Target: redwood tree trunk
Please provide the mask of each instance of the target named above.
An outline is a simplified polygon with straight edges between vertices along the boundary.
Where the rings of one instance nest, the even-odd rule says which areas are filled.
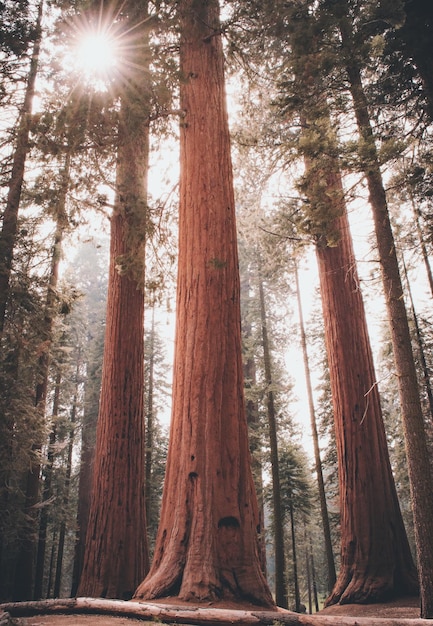
[[[147,217],[147,182],[149,139],[149,113],[146,82],[148,74],[144,65],[130,75],[125,74],[126,83],[122,90],[119,125],[115,206],[111,220],[110,266],[108,283],[106,328],[100,402],[97,429],[92,491],[82,572],[77,595],[126,599],[130,597],[148,570],[148,552],[146,528],[144,489],[145,481],[144,350],[144,257]],[[129,16],[125,18],[127,24],[144,23],[146,15],[143,6],[132,1],[121,6]]]
[[[258,511],[251,470],[243,390],[240,326],[240,294],[230,145],[224,89],[223,58],[217,0],[181,0],[178,5],[181,24],[181,107],[185,114],[181,127],[181,162],[176,340],[171,431],[161,515],[153,563],[148,577],[137,589],[135,597],[147,599],[175,595],[184,600],[199,601],[227,598],[273,606],[273,601],[260,567],[258,551]]]
[[[122,137],[118,156],[116,208],[111,220],[111,241],[104,358],[93,477],[93,485],[87,533],[84,563],[77,595],[129,599],[147,571],[147,548],[144,494],[144,418],[143,395],[144,365],[144,306],[143,279],[144,249],[136,243],[135,271],[141,274],[140,280],[129,271],[123,275],[118,268],[118,264],[134,253],[130,243],[141,234],[143,243],[145,235],[142,225],[146,208],[144,183],[146,175],[148,153],[147,140],[148,126],[128,128],[128,107],[124,105],[120,133]],[[131,230],[140,226],[138,233]]]
[[[433,618],[433,499],[432,475],[415,364],[412,349],[409,327],[395,245],[388,209],[386,196],[366,98],[362,83],[360,69],[353,54],[352,37],[347,5],[344,7],[347,14],[340,19],[340,30],[343,49],[345,53],[346,69],[360,136],[368,154],[368,158],[363,165],[369,190],[383,283],[398,381],[410,482],[419,573],[421,597],[421,617]]]
[[[332,247],[319,244],[316,249],[319,271],[325,327],[325,338],[329,363],[338,459],[341,521],[341,565],[336,584],[326,604],[378,601],[391,595],[405,595],[417,591],[417,578],[401,515],[390,465],[378,391],[364,310],[346,211],[334,221],[334,227],[340,234],[339,245]],[[341,189],[341,181],[338,173],[328,173],[328,189]]]

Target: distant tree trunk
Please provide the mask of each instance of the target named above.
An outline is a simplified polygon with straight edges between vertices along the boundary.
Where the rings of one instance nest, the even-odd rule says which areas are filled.
[[[330,593],[336,581],[336,574],[328,512],[320,452],[319,442],[316,421],[310,371],[306,335],[305,331],[301,296],[299,282],[299,271],[295,260],[295,278],[302,349],[304,362],[308,401],[313,442],[315,465],[318,486],[322,525],[324,536],[328,578],[328,592]]]
[[[307,539],[308,539],[307,534],[307,527],[305,517],[304,520],[304,540],[305,560],[306,574],[307,580],[308,602],[308,610],[309,614],[312,614],[312,578],[311,571],[310,548]]]
[[[410,305],[415,331],[421,368],[427,397],[428,412],[429,414],[428,419],[426,415],[426,419],[429,427],[428,429],[430,433],[433,425],[433,394],[430,374],[430,370],[428,366],[426,356],[425,343],[422,335],[422,331],[420,327],[414,301],[406,266],[404,258],[402,258],[403,269],[407,287],[407,293],[409,297]]]
[[[176,339],[174,371],[172,420],[161,514],[152,567],[147,578],[137,589],[135,597],[147,599],[173,595],[185,600],[201,602],[229,598],[239,602],[245,600],[267,606],[274,604],[260,567],[258,552],[258,513],[251,468],[244,400],[241,352],[238,259],[229,135],[224,89],[223,57],[217,0],[181,0],[178,4],[181,29],[180,73],[181,108],[185,113],[181,126],[181,161]]]
[[[148,72],[144,64],[136,70],[122,92],[119,116],[115,206],[111,220],[111,242],[104,357],[90,508],[83,565],[78,591],[80,596],[105,597],[129,599],[148,569],[148,552],[146,528],[144,492],[145,427],[144,404],[144,259],[147,219],[147,178],[149,143]],[[144,23],[147,14],[144,6],[132,0],[121,7],[131,16],[125,19],[130,28]]]
[[[147,380],[147,395],[146,418],[146,442],[145,465],[145,491],[146,519],[149,521],[152,517],[152,503],[153,491],[152,476],[153,454],[154,409],[153,404],[154,370],[155,318],[153,306],[152,311],[149,353],[149,370]]]
[[[34,596],[35,600],[41,599],[43,594],[43,585],[46,545],[49,511],[47,504],[52,495],[52,478],[54,458],[54,446],[57,436],[57,419],[60,401],[61,370],[59,366],[57,370],[55,383],[53,404],[52,417],[52,425],[48,445],[47,462],[43,471],[45,477],[42,498],[42,503],[45,503],[41,510],[39,527],[37,557],[36,560]]]
[[[319,610],[319,603],[317,589],[317,582],[315,565],[314,554],[311,537],[310,534],[309,543],[309,547],[311,563],[311,571],[313,590],[313,594],[315,606],[315,611],[318,612]]]
[[[261,455],[261,444],[260,437],[257,432],[259,424],[259,415],[258,402],[253,398],[247,398],[246,403],[246,412],[249,436],[249,445],[251,453],[251,465],[258,501],[259,526],[261,530],[259,537],[259,555],[262,570],[265,576],[267,571],[265,525],[264,496]],[[241,324],[244,343],[248,343],[252,336],[252,326],[248,316],[250,297],[249,293],[250,287],[249,273],[247,268],[244,274],[241,270],[241,311],[242,319]],[[243,367],[245,386],[246,390],[254,388],[257,382],[256,375],[256,366],[254,355],[244,349]]]
[[[271,357],[268,334],[263,281],[259,274],[259,291],[263,354],[266,385],[266,401],[268,422],[271,466],[272,482],[274,542],[275,577],[275,595],[277,605],[287,609],[287,597],[288,599],[285,571],[285,547],[283,517],[281,501],[277,429],[275,403],[274,399]]]
[[[406,595],[417,591],[416,575],[401,515],[390,465],[377,385],[364,309],[346,212],[334,221],[334,226],[341,236],[337,246],[317,245],[316,250],[318,260],[327,351],[329,361],[339,472],[341,524],[341,565],[336,584],[326,604],[357,602],[361,603],[378,601],[392,594]],[[327,174],[329,189],[341,190],[341,180],[338,172],[330,170]]]
[[[289,502],[289,514],[291,533],[291,541],[293,564],[294,593],[295,599],[295,603],[294,610],[299,613],[301,608],[301,604],[299,587],[298,570],[297,552],[296,545],[296,539],[295,524],[294,515],[293,500],[290,495]]]
[[[45,416],[54,323],[57,316],[57,290],[63,238],[68,224],[68,219],[65,208],[69,179],[69,172],[70,154],[67,153],[56,218],[56,227],[48,286],[47,291],[41,337],[41,353],[39,357],[36,375],[35,404],[37,421],[34,425],[34,441],[32,445],[33,460],[27,475],[26,486],[25,513],[28,524],[26,536],[22,541],[18,561],[15,588],[15,597],[22,600],[31,598],[34,581],[34,572],[37,543],[37,531],[36,527],[39,520],[39,513],[36,506],[40,498],[40,477],[41,469],[40,454],[43,443],[43,424]]]
[[[50,558],[47,587],[47,598],[52,598],[52,592],[54,573],[54,566],[56,550],[57,540],[57,529],[54,527],[52,537],[52,542]]]
[[[91,363],[91,359],[87,358],[86,368],[87,372],[84,390],[84,412],[81,433],[81,448],[78,493],[78,503],[76,521],[77,528],[75,545],[71,592],[72,597],[76,596],[84,560],[85,542],[88,522],[93,471],[93,464],[96,441],[96,427],[99,404],[95,396],[99,397],[100,379],[99,368],[100,364],[97,359],[97,365]],[[98,336],[95,341],[98,343]]]
[[[63,564],[63,559],[65,542],[67,525],[67,512],[70,496],[70,487],[72,471],[72,460],[75,432],[76,417],[80,382],[80,371],[82,366],[81,359],[81,350],[79,350],[77,355],[75,385],[75,391],[71,410],[67,459],[66,464],[65,482],[63,487],[62,508],[62,517],[60,525],[58,546],[55,578],[54,589],[54,597],[60,597],[61,593],[61,584]]]
[[[364,171],[367,181],[372,209],[389,322],[398,381],[410,481],[421,595],[421,617],[433,618],[433,543],[431,539],[433,535],[433,483],[416,372],[411,343],[409,327],[395,245],[374,137],[369,115],[368,104],[362,84],[360,69],[353,54],[353,46],[350,22],[346,14],[340,20],[340,29],[348,79],[360,137],[368,152],[368,157],[364,164]]]
[[[12,268],[13,254],[16,241],[19,208],[24,177],[25,165],[29,149],[29,136],[31,125],[31,115],[32,103],[35,91],[35,86],[38,67],[40,46],[42,37],[42,25],[43,0],[39,4],[37,19],[35,27],[35,37],[23,105],[21,110],[10,180],[6,205],[3,214],[3,224],[0,236],[0,336],[3,332],[9,291],[10,277]]]
[[[431,295],[433,298],[433,275],[429,259],[429,257],[423,232],[421,227],[420,220],[421,214],[419,208],[416,204],[414,198],[409,190],[410,198],[411,202],[415,220],[419,243],[420,243],[421,252],[423,260],[426,270],[427,277],[430,289]]]

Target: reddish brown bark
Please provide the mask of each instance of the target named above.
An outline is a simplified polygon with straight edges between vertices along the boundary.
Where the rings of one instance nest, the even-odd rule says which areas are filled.
[[[154,560],[149,575],[136,591],[135,598],[152,598],[174,595],[185,600],[198,601],[232,598],[272,606],[273,601],[260,567],[257,531],[258,519],[257,504],[251,471],[243,391],[240,330],[239,283],[231,160],[224,86],[223,57],[219,27],[218,4],[216,0],[182,0],[179,4],[182,37],[181,48],[181,107],[185,114],[181,129],[181,163],[176,344],[174,371],[172,420],[160,524],[156,542]]]
[[[144,492],[144,467],[145,449],[143,391],[144,374],[144,245],[146,237],[148,144],[148,112],[145,105],[135,103],[137,86],[131,86],[131,92],[123,95],[120,114],[115,208],[111,221],[111,237],[105,342],[100,405],[98,420],[92,491],[83,568],[77,594],[97,597],[130,598],[148,569],[148,560]]]
[[[361,69],[353,52],[352,24],[348,5],[344,0],[339,8],[340,13],[339,26],[347,76],[360,138],[363,146],[363,167],[368,187],[380,262],[381,272],[392,342],[398,383],[410,483],[419,576],[421,603],[421,617],[433,619],[433,478],[414,358],[401,278],[378,153],[370,118],[368,104],[361,77]]]
[[[346,210],[334,222],[334,226],[341,238],[335,248],[319,244],[316,249],[318,261],[325,327],[325,338],[329,363],[339,472],[341,527],[341,565],[336,584],[326,604],[377,601],[393,595],[404,595],[417,592],[417,576],[410,551],[400,511],[390,465],[368,332]],[[327,175],[328,190],[341,191],[341,180],[338,171]]]

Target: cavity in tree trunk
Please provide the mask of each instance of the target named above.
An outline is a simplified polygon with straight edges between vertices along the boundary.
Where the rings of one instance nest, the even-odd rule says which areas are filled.
[[[245,600],[272,607],[273,601],[261,570],[258,552],[258,511],[251,470],[243,390],[240,326],[240,295],[231,158],[224,88],[223,56],[220,32],[218,1],[214,0],[181,0],[178,5],[181,28],[181,108],[184,112],[181,128],[181,161],[176,339],[171,430],[161,514],[152,567],[147,578],[137,589],[135,597],[147,599],[174,595],[184,600],[199,601],[225,599]]]

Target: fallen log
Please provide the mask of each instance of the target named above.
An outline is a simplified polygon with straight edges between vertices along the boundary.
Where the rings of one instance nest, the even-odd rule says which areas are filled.
[[[340,615],[331,615],[327,616],[318,614],[311,615],[299,614],[282,609],[270,610],[251,610],[205,607],[194,604],[181,606],[140,601],[126,601],[95,598],[72,598],[8,603],[0,605],[0,609],[13,617],[23,617],[51,613],[65,614],[84,613],[127,617],[150,621],[155,620],[163,623],[214,626],[236,625],[241,626],[274,626],[278,624],[290,626],[424,626],[431,625],[432,621],[419,618],[415,619],[403,619],[392,617],[356,617]]]

